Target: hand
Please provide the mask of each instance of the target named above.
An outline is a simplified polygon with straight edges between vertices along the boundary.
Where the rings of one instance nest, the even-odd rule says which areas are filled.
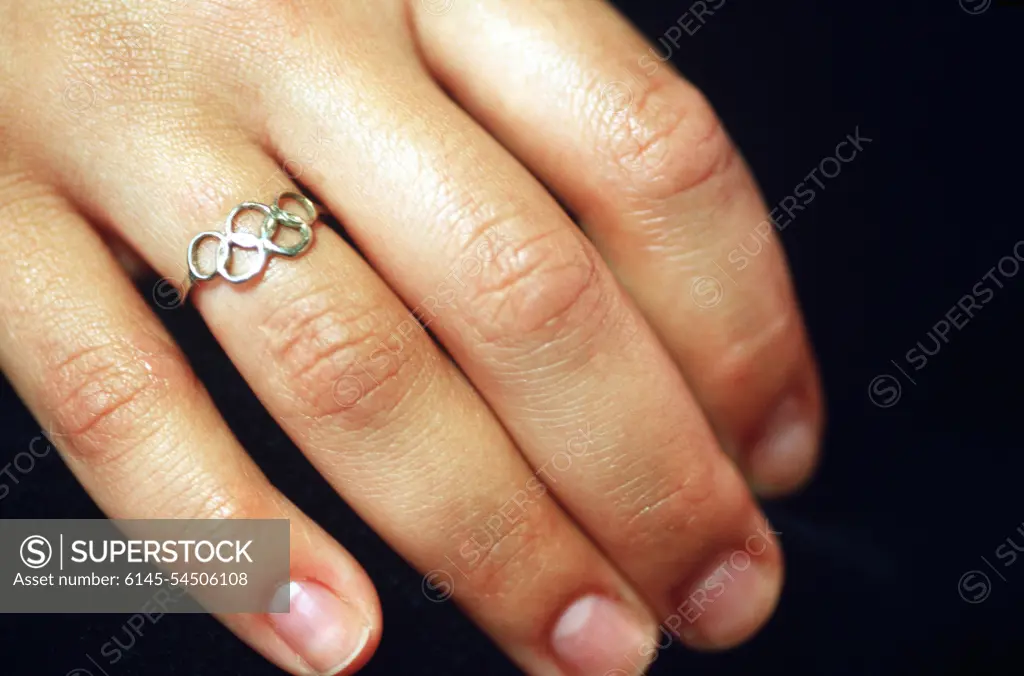
[[[782,554],[743,477],[764,493],[788,492],[811,474],[822,421],[817,376],[779,245],[755,183],[705,99],[607,5],[591,0],[115,0],[71,3],[37,0],[0,5],[0,217],[9,236],[0,251],[0,364],[45,429],[54,429],[65,461],[108,515],[121,518],[289,518],[291,525],[291,613],[223,616],[226,626],[291,674],[352,673],[369,659],[382,631],[379,606],[370,579],[347,552],[270,485],[237,442],[164,329],[103,242],[120,238],[163,277],[182,279],[188,242],[245,200],[266,203],[301,184],[338,218],[361,253],[323,224],[301,258],[272,257],[263,275],[242,286],[216,279],[200,284],[189,298],[269,411],[340,495],[435,587],[449,583],[460,606],[529,674],[633,674],[674,636],[697,648],[729,647],[749,637],[772,613],[782,581]]]

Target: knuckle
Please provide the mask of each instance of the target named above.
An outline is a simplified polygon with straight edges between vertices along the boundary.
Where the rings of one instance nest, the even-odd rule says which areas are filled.
[[[625,188],[635,197],[650,200],[662,200],[714,186],[737,165],[737,154],[719,118],[705,97],[689,84],[674,76],[656,78],[623,108],[609,110],[607,105],[603,114],[604,128],[600,136],[606,145],[605,151],[625,179]]]
[[[292,397],[292,408],[296,415],[315,420],[328,418],[336,423],[361,427],[381,425],[398,414],[401,403],[416,387],[425,368],[425,361],[420,344],[422,329],[412,317],[397,320],[370,300],[342,305],[334,288],[313,289],[301,298],[283,304],[261,323],[261,329],[267,339],[268,352],[278,372],[278,377]]]
[[[300,10],[302,4],[300,0],[206,0],[200,4],[204,16],[212,18],[221,17],[227,22],[243,22],[247,24],[258,24],[262,25],[273,19],[278,19],[282,16],[289,17],[295,17]]]
[[[478,274],[459,281],[467,286],[465,315],[486,342],[501,347],[521,344],[525,341],[547,342],[553,337],[572,333],[593,331],[608,313],[612,296],[604,280],[593,248],[568,228],[544,232],[519,243],[508,242],[496,251],[493,260],[482,265]]]
[[[270,498],[254,486],[246,482],[251,477],[246,477],[235,485],[219,483],[214,476],[204,477],[207,481],[199,480],[187,473],[182,473],[176,484],[178,489],[161,488],[162,496],[154,502],[153,518],[194,519],[206,520],[211,519],[223,520],[242,519],[275,518],[281,515],[270,515],[267,507],[273,504]]]
[[[782,310],[768,322],[757,322],[744,333],[732,338],[719,356],[706,365],[706,370],[701,379],[701,386],[711,392],[733,393],[740,392],[760,392],[764,386],[787,377],[793,365],[799,363],[802,327],[794,307]]]
[[[548,557],[544,551],[546,539],[540,525],[540,515],[516,523],[503,532],[495,532],[486,528],[474,533],[467,542],[472,548],[473,563],[468,571],[474,594],[479,597],[490,598],[506,596],[534,580],[538,570],[543,568],[537,564]]]
[[[640,539],[659,538],[666,532],[677,532],[681,529],[690,530],[706,519],[706,513],[713,508],[716,500],[713,468],[707,460],[695,456],[687,466],[686,476],[678,476],[668,473],[648,476],[637,482],[638,488],[626,491],[629,498],[626,502],[627,521],[631,535]]]
[[[288,505],[285,498],[271,487],[260,474],[246,470],[252,467],[248,457],[240,456],[240,463],[224,466],[224,457],[213,454],[196,456],[180,446],[172,452],[164,454],[159,465],[153,468],[160,472],[161,482],[125,481],[124,496],[117,502],[122,506],[131,505],[130,518],[217,520],[288,518]]]
[[[177,349],[155,338],[146,346],[118,340],[77,349],[52,368],[45,389],[57,436],[72,457],[95,466],[106,465],[129,453],[157,434],[166,423],[167,415],[160,412],[163,405],[183,384],[194,381]]]
[[[122,101],[129,100],[158,86],[162,92],[170,91],[165,87],[169,63],[181,61],[181,56],[165,44],[155,29],[158,25],[128,17],[128,12],[112,12],[108,15],[73,9],[69,20],[60,19],[68,27],[62,34],[62,56],[69,83],[77,83],[77,89],[89,89],[92,97]]]
[[[303,16],[305,10],[300,0],[206,0],[202,2],[185,4],[189,9],[187,14],[188,28],[203,34],[214,33],[218,37],[236,44],[243,42],[247,51],[260,61],[267,62],[268,58],[288,45],[292,36],[308,30],[311,21]]]
[[[742,482],[728,463],[707,453],[690,453],[684,473],[663,472],[649,475],[636,482],[636,487],[627,492],[629,499],[625,501],[626,525],[621,530],[627,541],[621,546],[663,548],[667,536],[684,548],[692,548],[695,542],[704,542],[732,532],[749,516],[751,503]]]
[[[39,119],[23,119],[19,122],[38,132],[47,121],[73,119],[84,124],[94,125],[113,118],[134,124],[144,119],[167,121],[171,118],[165,114],[168,105],[195,102],[197,89],[219,74],[208,67],[202,47],[205,36],[191,26],[195,12],[189,3],[167,0],[148,3],[102,3],[110,6],[104,11],[97,11],[96,3],[42,3],[39,12],[52,28],[45,36],[29,28],[16,36],[11,80],[27,86],[26,74],[35,74],[55,85],[46,96],[27,101]],[[45,39],[48,58],[31,61],[40,39]]]
[[[246,78],[258,72],[262,75],[272,64],[292,61],[291,38],[307,26],[300,0],[155,0],[143,2],[125,0],[109,3],[109,11],[96,11],[95,3],[48,7],[46,11],[54,29],[53,50],[57,57],[45,65],[47,76],[62,84],[57,94],[65,111],[82,120],[96,120],[100,111],[137,122],[139,118],[154,118],[166,124],[168,116],[162,113],[170,104],[215,105],[206,96],[213,90],[248,85]],[[23,63],[27,57],[21,55],[20,72],[35,72],[40,65]],[[238,63],[237,50],[244,50],[249,57]],[[33,36],[18,36],[26,46]],[[31,54],[34,50],[20,49],[22,54]]]

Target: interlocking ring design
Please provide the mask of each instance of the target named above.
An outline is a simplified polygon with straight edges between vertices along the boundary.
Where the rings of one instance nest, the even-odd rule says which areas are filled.
[[[232,283],[243,283],[262,273],[271,255],[293,258],[305,252],[313,241],[313,225],[318,217],[317,209],[313,202],[299,193],[285,192],[278,197],[272,206],[256,202],[244,202],[235,207],[226,217],[224,232],[210,231],[202,232],[192,239],[187,249],[187,261],[189,273],[189,286],[198,281],[207,281],[218,275]],[[196,261],[197,248],[205,241],[212,238],[218,240],[215,269],[208,272],[201,272]],[[263,214],[259,237],[247,232],[236,232],[234,228],[237,217],[248,210]],[[233,273],[228,269],[233,247],[257,252],[255,259],[247,269],[240,273]],[[282,246],[274,242],[279,226],[297,230],[300,241],[290,246]],[[305,217],[287,211],[281,207],[282,201],[293,201],[301,207]]]

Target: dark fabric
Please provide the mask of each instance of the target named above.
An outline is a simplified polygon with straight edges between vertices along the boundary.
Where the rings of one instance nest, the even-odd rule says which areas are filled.
[[[1021,355],[1024,272],[1003,282],[971,320],[935,344],[936,324],[1024,238],[1021,213],[1020,40],[1024,9],[1004,1],[972,16],[987,0],[930,0],[878,3],[842,3],[801,0],[779,3],[727,0],[693,35],[683,34],[672,58],[715,104],[761,182],[768,204],[777,205],[855,128],[873,141],[786,228],[782,234],[824,373],[830,420],[825,459],[817,482],[801,496],[767,506],[787,553],[788,581],[778,615],[756,640],[734,653],[703,657],[675,647],[660,655],[653,674],[1024,674],[1019,610],[1024,599],[1024,561],[1008,567],[996,552],[1009,536],[1024,548],[1020,424],[1024,362]],[[351,550],[374,577],[384,605],[384,640],[367,674],[511,674],[518,673],[453,604],[431,604],[421,592],[421,577],[398,558],[333,494],[264,412],[193,312],[162,313],[241,440],[280,488]],[[110,676],[269,675],[279,673],[208,617],[166,617],[144,628],[123,660],[107,668]],[[114,635],[127,645],[123,616],[0,616],[0,674],[61,676],[88,663]],[[43,458],[0,502],[0,518],[100,516],[57,457]],[[6,465],[40,430],[5,384],[0,465]],[[653,40],[666,34],[688,9],[689,2],[623,2],[622,7]],[[986,601],[969,605],[960,596],[960,577],[973,569],[987,573],[993,586]],[[902,398],[890,409],[872,405],[868,384],[881,375],[896,377]],[[887,403],[893,380],[876,381],[875,395]]]

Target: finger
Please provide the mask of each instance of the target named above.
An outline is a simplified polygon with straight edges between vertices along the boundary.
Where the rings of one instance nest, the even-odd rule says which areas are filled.
[[[290,583],[291,613],[223,615],[219,618],[239,636],[279,666],[294,675],[351,673],[370,657],[380,637],[379,604],[369,578],[348,553],[271,486],[231,434],[182,356],[93,231],[54,192],[19,181],[0,181],[0,220],[19,233],[16,245],[0,249],[0,364],[41,424],[54,432],[55,444],[73,472],[105,512],[113,518],[236,519],[288,519],[290,523]]]
[[[109,231],[100,232],[100,236],[121,267],[133,280],[141,280],[152,274],[145,262],[115,233]]]
[[[302,151],[298,139],[313,137],[316,123],[327,125],[319,165],[331,169],[302,175],[342,218],[360,249],[437,336],[494,409],[536,471],[587,532],[640,589],[664,618],[673,612],[763,523],[744,483],[720,450],[677,369],[596,253],[539,183],[426,78],[401,80],[390,70],[387,83],[363,82],[337,76],[314,88],[290,80],[269,88],[275,99],[289,99],[297,111],[272,117],[268,133],[284,159]],[[733,585],[732,604],[718,602],[695,620],[690,642],[724,646],[746,637],[769,616],[780,588],[781,568],[778,547],[768,547]],[[346,72],[359,69],[334,64],[329,56],[312,56],[314,71]],[[360,100],[358,123],[345,102]]]
[[[193,300],[216,337],[268,409],[333,486],[394,547],[421,570],[431,571],[427,592],[442,577],[466,609],[523,668],[534,674],[604,673],[610,669],[632,669],[626,654],[636,655],[655,630],[648,610],[618,573],[551,498],[484,404],[385,284],[338,235],[319,225],[311,248],[299,258],[270,260],[262,276],[241,287],[214,280],[193,289]],[[155,116],[138,115],[130,131],[97,126],[96,141],[79,145],[104,179],[77,194],[97,217],[113,224],[161,274],[180,277],[188,240],[222,220],[230,208],[244,200],[272,201],[275,194],[296,188],[260,148],[244,141],[245,134],[213,136],[168,134],[160,110]],[[367,40],[381,40],[373,23],[349,15],[346,25]],[[194,128],[209,128],[219,120],[209,109],[188,111]],[[129,147],[134,158],[129,176],[122,160]],[[317,72],[318,62],[308,59],[309,72]],[[277,45],[287,47],[286,29]],[[320,83],[307,80],[311,93]]]
[[[447,89],[564,200],[673,354],[705,408],[725,447],[736,454],[755,485],[769,494],[790,490],[807,479],[814,465],[822,422],[818,377],[772,222],[789,222],[782,210],[769,214],[747,169],[706,100],[605,3],[582,0],[522,3],[511,0],[457,3],[443,16],[414,11],[426,60]],[[679,20],[684,27],[710,20],[716,3],[708,2]],[[665,38],[678,41],[684,30],[674,25]],[[794,199],[784,209],[803,209]]]

